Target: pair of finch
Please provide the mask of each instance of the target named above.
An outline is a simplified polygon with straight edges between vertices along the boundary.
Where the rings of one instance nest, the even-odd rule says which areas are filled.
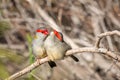
[[[35,58],[40,59],[46,57],[47,55],[50,60],[49,62],[48,62],[51,68],[55,67],[56,65],[57,64],[53,61],[56,60],[63,59],[67,50],[71,49],[71,47],[64,41],[62,33],[55,30],[54,30],[49,34],[48,30],[46,29],[48,28],[42,27],[36,30],[36,34],[33,41],[32,45],[33,49],[33,53],[35,57]],[[71,58],[77,62],[79,61],[75,56],[71,55]]]

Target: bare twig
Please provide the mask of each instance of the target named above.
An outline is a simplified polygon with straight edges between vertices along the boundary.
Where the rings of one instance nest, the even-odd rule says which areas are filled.
[[[106,37],[106,38],[108,42],[108,45],[110,49],[111,50],[112,50],[113,52],[114,48],[111,37],[109,36]],[[100,20],[101,26],[104,32],[108,32],[108,31],[106,27],[104,22],[103,21],[104,18],[101,18]]]
[[[120,32],[116,30],[115,31],[111,31],[103,33],[99,35],[98,34],[98,39],[96,40],[95,47],[98,48],[99,48],[99,45],[102,38],[107,36],[116,35],[120,36]]]
[[[113,52],[106,50],[108,49],[101,48],[97,49],[99,48],[96,48],[92,47],[94,48],[88,47],[83,48],[73,49],[66,52],[66,56],[67,56],[77,53],[89,52],[92,53],[101,53],[110,57],[118,61],[119,63],[120,61],[120,56],[116,56]],[[29,72],[37,67],[42,64],[48,61],[49,61],[48,57],[38,60],[29,66],[22,70],[14,74],[5,80],[13,80]]]

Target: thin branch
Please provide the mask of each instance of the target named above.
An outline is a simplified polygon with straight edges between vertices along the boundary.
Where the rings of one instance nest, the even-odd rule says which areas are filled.
[[[98,34],[98,37],[96,41],[95,46],[97,48],[99,48],[99,45],[102,38],[107,36],[116,35],[120,36],[120,32],[116,30],[115,31],[111,31],[103,33],[102,32],[99,36]]]
[[[39,77],[32,73],[29,73],[37,80],[41,80]]]
[[[81,53],[85,52],[94,53],[98,53],[106,55],[118,61],[119,63],[120,61],[120,56],[115,56],[117,55],[113,52],[106,50],[108,49],[101,48],[97,49],[99,48],[96,48],[92,47],[94,48],[88,47],[84,47],[86,48],[81,48],[69,50],[66,52],[66,56],[72,55],[76,53]],[[27,73],[36,68],[40,65],[48,61],[49,61],[48,57],[38,60],[29,66],[22,70],[14,74],[5,80],[13,80]]]

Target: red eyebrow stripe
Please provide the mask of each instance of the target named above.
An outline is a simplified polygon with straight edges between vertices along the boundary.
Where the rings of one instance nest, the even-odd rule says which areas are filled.
[[[37,31],[36,29],[36,32],[40,32],[46,35],[48,35],[49,34],[47,29],[43,30],[38,29]]]
[[[37,32],[42,32],[44,31],[39,29],[37,30],[35,31]]]
[[[48,32],[47,28],[46,30],[43,31]]]
[[[54,34],[58,33],[56,32],[58,31],[54,30]]]
[[[56,35],[59,39],[60,40],[62,41],[62,38],[60,34],[58,32]]]
[[[62,38],[60,34],[55,30],[54,29],[54,33],[58,39],[62,41]]]

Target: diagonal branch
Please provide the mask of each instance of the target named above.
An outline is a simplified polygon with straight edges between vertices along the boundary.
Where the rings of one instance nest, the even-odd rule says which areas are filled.
[[[47,56],[46,58],[40,59],[36,61],[32,64],[24,69],[14,74],[13,75],[6,79],[4,80],[13,80],[21,76],[30,72],[34,69],[38,67],[40,65],[50,60],[48,58]]]

